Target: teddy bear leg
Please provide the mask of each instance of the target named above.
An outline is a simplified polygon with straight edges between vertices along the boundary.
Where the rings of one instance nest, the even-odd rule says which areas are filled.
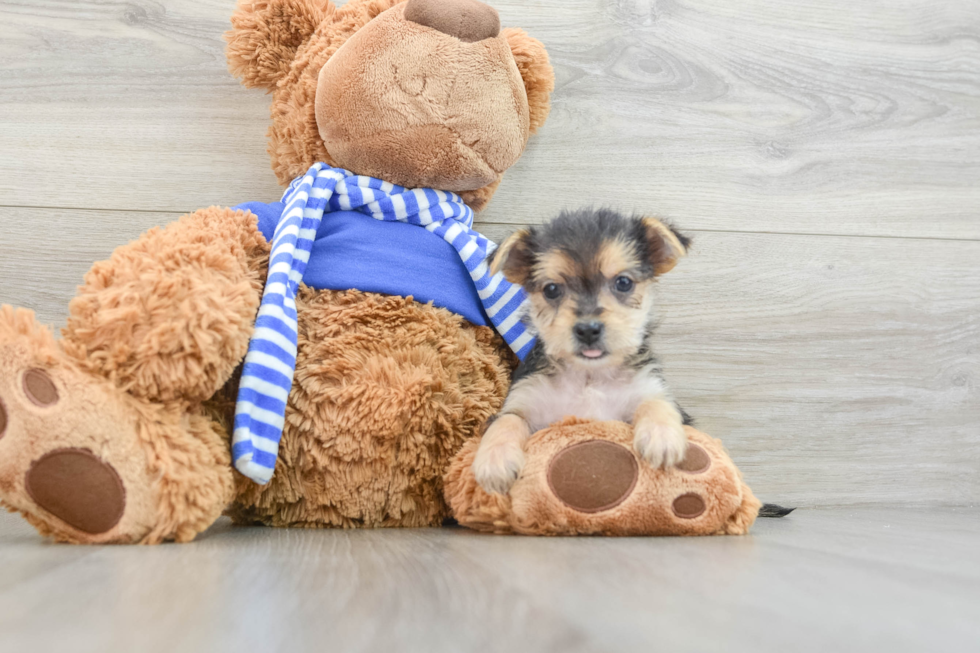
[[[4,307],[0,323],[0,400],[2,407],[0,450],[0,500],[18,510],[42,532],[72,542],[155,542],[167,539],[188,540],[215,520],[231,499],[233,485],[227,432],[203,414],[200,405],[226,383],[245,353],[261,294],[269,247],[250,213],[212,207],[186,216],[163,229],[153,229],[134,242],[118,248],[108,260],[93,265],[71,306],[61,342],[35,323],[32,313]]]
[[[0,307],[0,503],[19,512],[44,535],[75,543],[152,543],[167,539],[186,540],[215,521],[232,497],[232,481],[227,438],[204,416],[184,413],[180,406],[153,404],[127,394],[110,381],[83,370],[62,348],[47,328],[36,325],[31,311]]]
[[[69,307],[69,318],[63,333],[65,351],[86,371],[109,379],[132,396],[156,402],[203,402],[224,386],[246,353],[263,288],[270,248],[257,227],[257,218],[248,212],[212,207],[185,216],[164,228],[152,229],[132,243],[116,249],[108,260],[94,264]]]

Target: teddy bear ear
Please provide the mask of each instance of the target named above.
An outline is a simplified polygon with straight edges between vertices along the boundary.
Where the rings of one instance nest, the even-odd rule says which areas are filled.
[[[231,20],[232,28],[223,36],[228,43],[226,51],[229,69],[247,87],[271,90],[275,88],[279,80],[287,74],[294,59],[297,49],[310,37],[322,21],[335,11],[335,7],[330,0],[240,0]]]
[[[546,50],[541,42],[529,36],[524,30],[516,28],[506,28],[500,31],[507,40],[524,83],[529,104],[530,132],[533,133],[544,124],[550,111],[550,96],[554,89],[554,73]]]

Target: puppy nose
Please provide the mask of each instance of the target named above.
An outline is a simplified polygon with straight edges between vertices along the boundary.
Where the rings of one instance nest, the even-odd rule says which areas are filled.
[[[573,331],[577,339],[584,345],[591,345],[599,340],[603,332],[604,326],[602,322],[596,321],[582,322],[578,323],[574,326]]]
[[[500,24],[498,12],[488,5],[478,0],[408,0],[404,10],[404,16],[407,20],[430,27],[465,42],[476,42],[488,38],[496,37],[500,31]]]

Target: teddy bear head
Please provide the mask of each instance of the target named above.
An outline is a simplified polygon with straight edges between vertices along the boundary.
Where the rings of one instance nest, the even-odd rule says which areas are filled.
[[[529,138],[546,120],[555,79],[543,45],[519,29],[501,29],[496,10],[477,0],[353,0],[338,9],[328,0],[241,0],[227,35],[229,68],[246,86],[264,88],[273,93],[269,146],[273,169],[283,186],[318,161],[408,187],[428,187],[457,192],[477,211],[490,199],[504,172],[518,160]]]

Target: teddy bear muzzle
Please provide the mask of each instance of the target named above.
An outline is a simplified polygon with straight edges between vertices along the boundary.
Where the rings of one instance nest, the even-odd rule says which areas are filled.
[[[432,0],[413,0],[385,11],[352,36],[319,70],[315,101],[315,116],[320,137],[333,165],[407,187],[424,187],[456,192],[475,190],[495,182],[522,154],[529,135],[529,106],[525,87],[508,42],[501,31],[495,10],[475,0],[454,0],[436,3]]]

